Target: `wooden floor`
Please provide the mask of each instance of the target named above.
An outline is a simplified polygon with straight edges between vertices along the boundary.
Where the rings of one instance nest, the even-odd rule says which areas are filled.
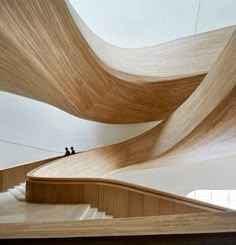
[[[64,221],[65,222],[31,223],[24,223],[0,224],[0,239],[15,238],[52,238],[85,237],[114,237],[137,236],[165,235],[192,234],[218,234],[218,235],[226,233],[236,233],[236,212],[219,212],[217,213],[189,214],[177,215],[145,217],[99,220],[93,220],[68,222]]]
[[[198,86],[217,59],[235,29],[235,26],[222,29],[181,39],[167,43],[147,48],[135,49],[124,49],[113,46],[103,41],[90,31],[75,13],[78,26],[74,22],[64,1],[60,0],[55,1],[47,0],[26,0],[22,1],[8,0],[0,0],[0,26],[1,30],[0,39],[0,90],[24,96],[50,104],[79,117],[102,122],[113,123],[128,123],[164,119],[180,106]]]

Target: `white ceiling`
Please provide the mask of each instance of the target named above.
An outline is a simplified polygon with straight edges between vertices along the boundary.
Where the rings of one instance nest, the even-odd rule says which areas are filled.
[[[110,43],[122,47],[141,47],[153,45],[193,34],[212,30],[236,24],[236,0],[128,0],[118,0],[114,1],[108,0],[65,0],[69,1],[89,27],[100,37]]]

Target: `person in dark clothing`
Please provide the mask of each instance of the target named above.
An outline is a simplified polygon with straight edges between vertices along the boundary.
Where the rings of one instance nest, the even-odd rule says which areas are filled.
[[[75,154],[75,151],[73,147],[69,148],[71,149],[71,154]]]
[[[69,156],[70,154],[70,152],[67,147],[65,149],[66,151],[64,156]]]

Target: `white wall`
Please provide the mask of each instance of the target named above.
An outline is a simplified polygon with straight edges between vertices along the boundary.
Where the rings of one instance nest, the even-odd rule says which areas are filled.
[[[129,171],[113,173],[109,177],[126,181],[156,189],[181,195],[186,195],[192,191],[201,189],[202,190],[206,189],[211,190],[229,190],[233,189],[236,190],[236,181],[235,177],[236,169],[236,152],[235,154],[224,158],[210,160],[202,162],[192,163],[181,163],[178,165],[149,169]]]
[[[187,36],[193,34],[197,13],[198,1],[194,0],[180,0],[176,1],[170,0],[117,0],[113,1],[107,0],[70,0],[70,2],[87,25],[101,38],[108,42],[121,47],[139,47],[152,45],[169,40],[177,38],[180,36]]]
[[[8,93],[0,92],[0,112],[1,118],[0,123],[0,168],[24,162],[28,162],[53,156],[63,154],[66,146],[74,146],[76,151],[82,151],[116,143],[132,138],[149,129],[156,125],[157,122],[123,125],[99,123],[80,119],[50,105]],[[57,152],[50,152],[4,142],[2,140],[9,141]]]
[[[199,15],[198,20],[196,32],[198,33],[203,32],[209,31],[215,29],[222,28],[226,26],[236,25],[236,1],[234,0],[201,0],[200,3]]]
[[[113,1],[109,0],[65,0],[69,1],[81,17],[91,29],[94,32],[100,37],[106,41],[117,46],[124,47],[141,47],[159,44],[164,42],[193,34],[212,30],[236,24],[236,13],[235,15],[236,4],[236,0],[128,0],[117,0]]]

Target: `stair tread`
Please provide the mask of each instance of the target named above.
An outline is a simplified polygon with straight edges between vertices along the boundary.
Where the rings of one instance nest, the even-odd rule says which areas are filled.
[[[100,212],[97,212],[94,218],[95,219],[103,219],[104,215],[105,217],[105,212],[98,211]]]
[[[106,215],[102,218],[105,219],[112,219],[114,217],[111,215]]]
[[[17,200],[21,201],[25,201],[25,194],[24,196],[21,192],[14,188],[10,188],[12,189],[8,189],[8,192],[14,196]]]
[[[90,210],[90,204],[79,204],[78,206],[68,218],[69,220],[73,219],[76,220],[80,220],[84,215],[87,211],[89,208]]]
[[[83,220],[94,219],[95,216],[97,212],[97,208],[92,208],[88,209],[84,215],[83,215],[81,219]]]
[[[17,185],[19,186],[15,186],[14,188],[21,192],[24,196],[25,194],[25,187],[21,185]]]

